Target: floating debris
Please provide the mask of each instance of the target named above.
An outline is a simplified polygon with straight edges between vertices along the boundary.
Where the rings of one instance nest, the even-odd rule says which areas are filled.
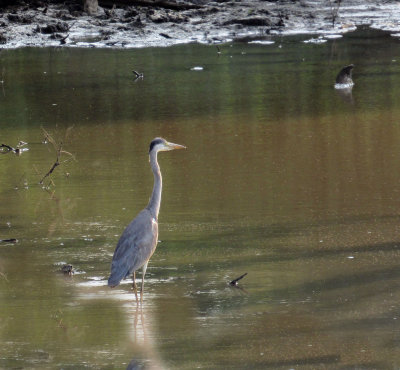
[[[21,153],[30,150],[27,148],[22,148],[20,147],[28,144],[26,142],[20,141],[18,145],[14,148],[9,145],[5,144],[0,144],[0,153],[2,154],[6,154],[10,152],[12,152],[17,155],[20,155]]]
[[[132,71],[135,75],[135,79],[143,79],[144,75],[143,73],[140,73],[134,70]]]
[[[244,273],[244,274],[233,280],[228,284],[231,286],[238,286],[238,281],[245,277],[247,274],[248,273]]]
[[[69,275],[70,276],[74,274],[74,270],[72,265],[68,264],[64,264],[61,268],[61,270],[65,275]]]
[[[351,88],[354,84],[353,80],[352,79],[352,71],[354,67],[354,64],[350,64],[350,65],[343,67],[336,77],[335,86],[336,89]]]
[[[202,71],[204,68],[201,66],[195,66],[193,67],[189,70],[196,71]]]
[[[11,238],[7,239],[0,239],[0,242],[3,243],[17,243],[18,241],[18,240],[14,238]]]

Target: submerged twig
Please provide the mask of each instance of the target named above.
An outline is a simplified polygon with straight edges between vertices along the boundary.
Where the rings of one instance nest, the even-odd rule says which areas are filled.
[[[5,281],[9,282],[8,281],[6,274],[5,274],[2,272],[0,272],[0,277],[2,277]]]
[[[60,165],[60,163],[59,161],[62,148],[62,142],[61,142],[59,147],[57,151],[57,156],[56,160],[50,169],[42,178],[39,182],[41,184],[43,184],[44,179],[52,174],[56,167]]]
[[[247,274],[248,273],[244,273],[244,274],[233,280],[228,284],[232,286],[236,286],[238,285],[238,281],[244,278]]]
[[[53,173],[55,169],[63,163],[67,161],[68,160],[62,161],[64,162],[60,161],[62,154],[66,154],[73,158],[74,160],[74,156],[71,153],[64,150],[63,149],[63,140],[59,143],[57,143],[51,135],[43,128],[42,129],[45,135],[44,143],[50,142],[54,147],[57,153],[55,162],[53,164],[47,173],[43,176],[39,182],[39,184],[43,184],[43,181]],[[65,139],[66,139],[69,133],[72,128],[72,126],[66,130]],[[54,183],[51,179],[51,182],[54,186]]]

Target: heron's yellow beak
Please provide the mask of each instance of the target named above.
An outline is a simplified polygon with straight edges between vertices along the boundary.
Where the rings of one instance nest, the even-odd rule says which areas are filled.
[[[169,150],[182,149],[186,149],[186,147],[182,145],[169,142],[167,143],[168,149]]]

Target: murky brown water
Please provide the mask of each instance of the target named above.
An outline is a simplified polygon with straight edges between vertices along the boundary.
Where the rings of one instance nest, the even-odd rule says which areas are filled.
[[[0,155],[0,239],[17,238],[19,243],[0,243],[0,368],[120,369],[132,366],[167,369],[235,369],[396,368],[400,366],[400,169],[399,42],[381,33],[360,32],[320,45],[304,44],[297,38],[277,39],[275,45],[225,45],[219,57],[214,47],[192,45],[173,48],[119,51],[58,49],[1,51],[0,142],[15,146],[20,139],[29,143],[23,155]],[[112,291],[105,284],[114,247],[123,228],[149,200],[153,180],[147,157],[148,143],[157,135],[187,146],[188,150],[159,154],[164,183],[159,246],[148,267],[143,308],[137,308],[129,280]],[[57,157],[51,144],[42,144],[44,127],[76,158],[63,154],[63,162],[52,175],[53,183],[47,191],[37,184]],[[344,96],[332,87],[338,69],[351,62],[355,64],[353,95]],[[63,262],[72,264],[77,271],[71,278],[58,273]],[[228,287],[227,282],[247,271],[238,288]],[[145,79],[133,81],[132,69],[144,71]],[[190,71],[192,66],[204,66],[204,71]]]

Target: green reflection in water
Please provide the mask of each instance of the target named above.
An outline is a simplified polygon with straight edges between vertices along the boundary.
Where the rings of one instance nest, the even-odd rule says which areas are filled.
[[[213,46],[188,45],[162,49],[122,50],[28,49],[1,52],[0,63],[4,82],[0,93],[1,141],[13,146],[23,139],[30,149],[19,156],[0,155],[0,238],[18,238],[18,244],[0,243],[0,367],[57,368],[125,368],[131,360],[158,368],[184,369],[193,368],[382,368],[399,366],[398,314],[399,310],[398,233],[400,202],[399,129],[397,40],[381,33],[364,30],[321,45],[303,44],[300,37],[279,39],[271,46],[242,44],[224,45],[220,57]],[[155,135],[187,145],[188,151],[159,155],[165,184],[160,217],[160,243],[149,265],[143,310],[136,308],[129,281],[113,291],[105,286],[114,245],[125,225],[148,202],[153,180],[147,157],[148,144]],[[53,175],[54,186],[47,192],[36,183],[49,170],[56,156],[51,144],[42,144],[41,126],[63,141],[66,129],[73,126],[63,147],[77,158],[58,167]],[[337,71],[349,62],[355,63],[353,94],[345,96],[332,88]],[[61,263],[72,263],[78,272],[71,278],[59,274]],[[238,290],[228,287],[226,282],[248,271]],[[145,79],[133,81],[132,69],[144,72]],[[202,65],[203,71],[190,71],[190,67]]]

